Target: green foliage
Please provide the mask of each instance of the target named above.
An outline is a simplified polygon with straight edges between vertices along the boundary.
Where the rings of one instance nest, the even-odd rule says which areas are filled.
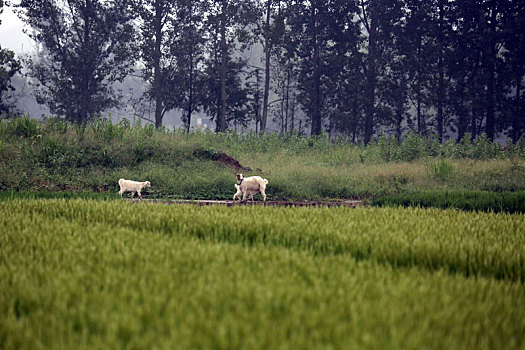
[[[95,117],[97,113],[119,104],[112,83],[123,80],[131,72],[135,59],[136,49],[133,44],[135,33],[130,5],[128,1],[116,1],[110,2],[95,0],[87,3],[81,0],[70,0],[65,4],[50,0],[25,0],[13,5],[26,25],[32,28],[27,34],[44,49],[37,55],[31,55],[26,58],[27,74],[34,79],[37,100],[46,104],[52,113],[81,124]],[[71,22],[69,18],[78,19]]]
[[[29,192],[17,192],[10,190],[12,191],[0,192],[0,201],[12,200],[17,199],[29,200],[42,199],[80,199],[103,200],[120,199],[119,193],[111,193],[105,192],[101,193],[83,192],[78,193],[64,192],[51,192],[47,191]]]
[[[429,162],[427,166],[427,171],[431,177],[435,177],[443,181],[450,177],[454,172],[454,165],[445,159],[440,159],[438,160]]]
[[[9,115],[13,114],[12,107],[7,101],[5,93],[9,91],[15,90],[11,84],[11,80],[16,74],[20,72],[21,68],[21,64],[19,60],[15,58],[15,53],[8,49],[2,49],[0,46],[0,116]],[[3,5],[0,1],[0,15],[3,11],[2,7]]]
[[[20,137],[31,138],[39,135],[40,131],[40,124],[37,119],[33,119],[28,116],[21,116],[23,117],[13,118],[9,119],[0,121],[0,135],[5,138],[14,137]]]
[[[157,130],[152,126],[126,120],[114,124],[109,120],[100,117],[88,124],[71,124],[55,117],[40,121],[26,117],[0,121],[0,191],[54,191],[85,192],[118,191],[117,179],[124,178],[152,181],[153,187],[146,193],[151,198],[230,199],[234,193],[235,173],[240,170],[221,163],[219,157],[223,152],[239,161],[241,165],[252,168],[245,175],[262,175],[270,180],[267,192],[269,199],[372,198],[414,190],[432,189],[437,186],[452,190],[525,191],[525,179],[520,174],[525,165],[525,142],[510,144],[503,150],[482,140],[476,144],[466,139],[460,144],[438,144],[435,138],[422,138],[414,134],[400,144],[395,139],[382,136],[374,143],[365,146],[352,144],[343,139],[329,140],[325,135],[309,138],[292,133],[259,135],[252,133],[213,133],[208,130],[188,134],[181,130]]]
[[[445,209],[449,208],[474,211],[496,212],[519,213],[525,213],[525,192],[503,192],[497,193],[491,192],[469,191],[424,191],[420,192],[387,196],[373,200],[372,205],[384,207],[384,206],[425,207],[433,207]]]
[[[185,349],[208,348],[233,349],[315,348],[494,349],[521,349],[523,345],[524,293],[524,219],[522,215],[504,215],[435,210],[389,208],[385,209],[233,207],[210,207],[82,200],[15,200],[0,202],[0,279],[0,347],[5,349],[60,348],[170,348]]]

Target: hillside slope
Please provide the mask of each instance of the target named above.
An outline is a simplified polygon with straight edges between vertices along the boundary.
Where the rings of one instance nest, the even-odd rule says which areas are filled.
[[[468,140],[458,144],[451,142],[440,144],[431,138],[423,138],[415,135],[407,137],[402,143],[382,137],[368,146],[357,145],[341,140],[332,143],[327,137],[307,138],[294,134],[281,135],[273,134],[261,136],[249,134],[198,132],[187,134],[181,131],[156,130],[150,125],[131,124],[125,120],[117,124],[100,119],[86,125],[74,125],[55,119],[39,121],[26,117],[0,121],[0,191],[55,191],[73,193],[96,192],[116,193],[118,189],[117,179],[149,180],[152,185],[145,198],[214,199],[230,199],[234,194],[235,173],[262,175],[270,181],[267,190],[268,200],[375,198],[424,190],[456,190],[497,192],[525,190],[525,142],[508,145],[505,149],[482,138],[472,143]]]

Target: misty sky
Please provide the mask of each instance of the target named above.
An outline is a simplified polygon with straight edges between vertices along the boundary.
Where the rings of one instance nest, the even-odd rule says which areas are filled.
[[[23,33],[23,23],[14,13],[10,7],[4,6],[4,10],[0,17],[1,22],[0,27],[0,46],[3,48],[7,48],[18,54],[30,52],[34,50],[34,44],[27,35]]]

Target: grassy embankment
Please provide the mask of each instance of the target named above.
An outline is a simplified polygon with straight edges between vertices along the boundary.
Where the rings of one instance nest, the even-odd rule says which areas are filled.
[[[276,348],[413,349],[522,349],[525,344],[525,260],[525,215],[518,215],[396,208],[339,208],[203,207],[86,200],[8,200],[0,203],[0,349],[62,348],[89,349],[95,348],[262,349]]]
[[[270,181],[267,191],[269,199],[367,198],[372,200],[387,195],[407,194],[430,190],[451,192],[458,191],[516,192],[525,190],[525,141],[508,147],[504,150],[482,138],[472,142],[438,144],[435,140],[409,135],[400,146],[392,139],[382,138],[367,147],[341,142],[331,143],[325,138],[304,138],[293,135],[268,135],[261,137],[254,135],[199,133],[185,134],[181,132],[156,131],[150,126],[131,125],[126,122],[116,125],[99,120],[84,126],[73,125],[54,119],[41,122],[27,118],[0,121],[0,191],[41,191],[76,193],[108,192],[111,198],[118,190],[117,179],[122,178],[151,181],[153,186],[148,192],[148,198],[228,199],[233,195],[236,169],[217,161],[222,151],[254,170],[245,174],[261,174]]]

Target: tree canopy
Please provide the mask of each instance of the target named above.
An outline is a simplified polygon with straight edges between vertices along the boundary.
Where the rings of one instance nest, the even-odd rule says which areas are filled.
[[[135,67],[143,67],[142,79],[146,82],[145,97],[155,103],[155,126],[160,127],[168,110],[180,110],[185,129],[189,131],[193,113],[199,111],[214,121],[219,133],[235,127],[260,126],[262,132],[272,131],[266,122],[273,119],[279,132],[294,131],[316,135],[324,132],[367,143],[384,132],[401,139],[408,131],[424,135],[435,134],[441,142],[451,137],[460,140],[469,134],[472,139],[484,133],[490,139],[506,135],[516,142],[525,132],[525,30],[525,2],[518,0],[430,0],[242,0],[146,0],[23,0],[18,7],[20,15],[30,27],[29,35],[40,44],[40,51],[25,63],[31,76],[38,84],[37,95],[56,114],[79,123],[117,104],[112,83],[123,79]]]

